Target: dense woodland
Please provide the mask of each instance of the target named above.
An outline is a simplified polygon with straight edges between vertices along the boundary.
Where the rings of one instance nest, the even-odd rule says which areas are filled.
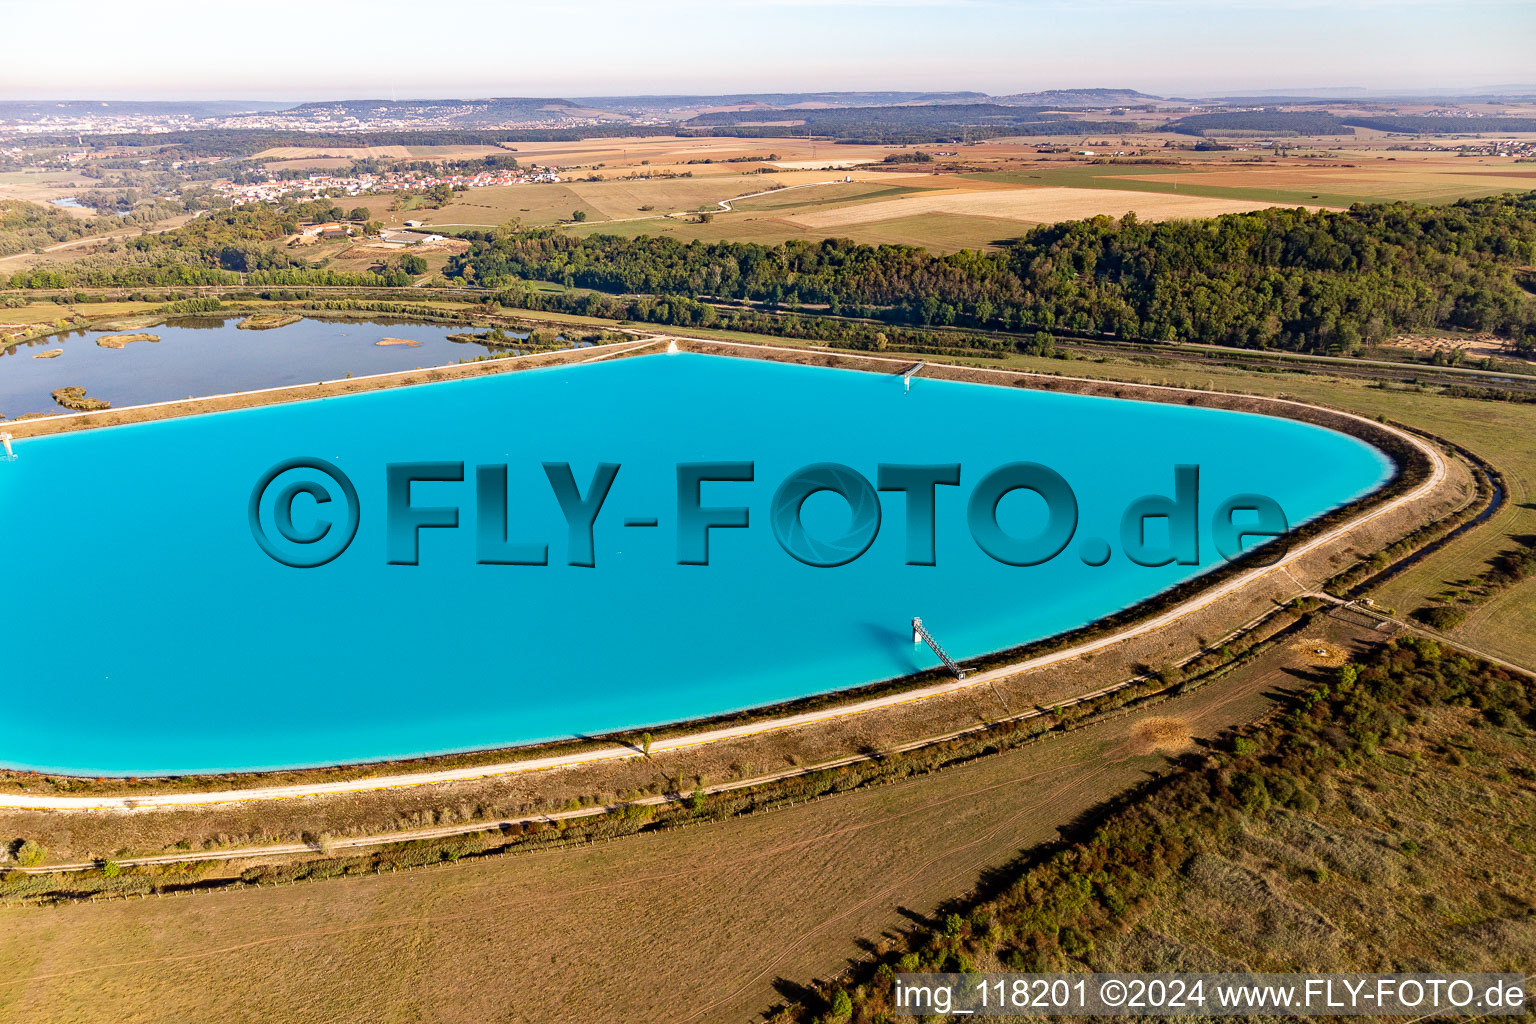
[[[1218,112],[1188,116],[1168,123],[1160,130],[1185,134],[1203,135],[1208,132],[1245,131],[1260,133],[1291,133],[1308,136],[1352,135],[1355,126],[1389,132],[1434,134],[1472,132],[1507,133],[1536,131],[1536,117],[1479,117],[1448,115],[1419,115],[1331,113],[1323,110],[1286,111],[1269,108],[1259,110]]]
[[[1244,131],[1271,133],[1287,133],[1312,136],[1353,135],[1352,128],[1333,114],[1323,111],[1293,111],[1261,110],[1238,112],[1220,112],[1188,116],[1168,123],[1160,130],[1184,134],[1203,135],[1207,132]]]
[[[1496,116],[1484,117],[1445,115],[1393,115],[1345,115],[1344,120],[1350,125],[1392,132],[1434,134],[1453,132],[1511,133],[1536,131],[1536,118],[1512,116]]]
[[[10,200],[0,200],[0,256],[27,252],[101,232],[110,226],[109,222],[97,218],[85,219],[76,217],[54,206]]]
[[[844,141],[902,142],[929,142],[962,137],[981,138],[1004,134],[1052,135],[1092,132],[1126,132],[1127,125],[1117,122],[1091,122],[1074,119],[1071,115],[1038,107],[1009,106],[988,103],[919,105],[769,110],[756,109],[702,113],[683,124],[685,129],[708,129],[711,134],[727,134],[746,126],[750,135],[812,133],[834,136]],[[780,122],[795,120],[801,124],[777,127],[763,122]]]
[[[326,199],[279,206],[255,204],[207,213],[176,230],[130,237],[107,245],[108,251],[70,263],[14,272],[7,281],[11,288],[139,287],[202,285],[295,285],[380,287],[407,287],[415,282],[409,274],[395,269],[382,274],[341,272],[311,266],[303,249],[289,249],[278,243],[298,230],[301,221],[345,220],[348,213]]]
[[[1536,348],[1536,300],[1516,281],[1516,270],[1536,262],[1536,192],[1519,196],[1463,201],[1447,206],[1371,205],[1336,213],[1276,209],[1204,220],[1153,223],[1103,217],[1039,227],[1002,252],[935,255],[916,247],[863,245],[840,239],[778,244],[684,242],[669,238],[576,237],[546,230],[490,234],[449,264],[448,273],[470,284],[495,287],[526,278],[620,294],[755,301],[777,307],[823,304],[830,312],[872,315],[896,324],[1104,333],[1126,338],[1349,353],[1403,331],[1452,328],[1492,331],[1527,349]]]

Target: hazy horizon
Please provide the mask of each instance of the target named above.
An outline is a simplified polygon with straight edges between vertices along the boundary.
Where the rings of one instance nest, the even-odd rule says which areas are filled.
[[[1299,99],[1338,100],[1410,97],[1456,98],[1481,94],[1519,93],[1536,95],[1536,79],[1528,83],[1499,83],[1463,86],[1424,86],[1408,85],[1395,89],[1357,87],[1279,86],[1193,92],[1155,91],[1132,85],[1106,84],[1058,84],[1000,92],[966,88],[926,89],[896,82],[861,88],[820,88],[813,82],[794,88],[737,89],[712,91],[686,90],[672,91],[541,94],[481,93],[426,91],[385,96],[374,93],[308,95],[285,98],[245,95],[74,95],[0,96],[0,102],[33,103],[188,103],[233,104],[286,108],[301,105],[375,100],[388,102],[431,101],[473,101],[495,99],[544,99],[576,102],[599,99],[709,98],[719,96],[743,96],[884,93],[930,93],[934,95],[973,93],[994,97],[1041,92],[1072,92],[1101,90],[1135,92],[1166,99],[1191,99],[1293,97]]]
[[[1536,6],[1512,0],[1323,3],[1318,0],[1190,0],[1091,0],[656,0],[643,6],[616,0],[570,0],[562,5],[474,0],[426,12],[400,0],[337,8],[280,0],[249,8],[160,0],[135,5],[131,16],[112,9],[110,31],[76,33],[60,26],[89,25],[109,12],[90,0],[60,0],[52,5],[8,5],[9,38],[33,44],[12,48],[0,73],[0,100],[225,100],[279,103],[341,99],[682,95],[822,91],[976,91],[999,95],[1055,88],[1124,87],[1154,94],[1192,97],[1327,90],[1420,94],[1514,86],[1530,80],[1536,40]]]

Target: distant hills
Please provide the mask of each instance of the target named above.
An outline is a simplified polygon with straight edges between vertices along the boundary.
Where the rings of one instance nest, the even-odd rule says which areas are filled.
[[[88,100],[0,101],[0,120],[18,121],[37,120],[46,117],[76,117],[90,115],[105,115],[210,118],[249,113],[285,110],[294,105],[273,102],[228,100],[192,101],[120,101]]]
[[[428,119],[451,122],[467,127],[500,124],[511,122],[547,120],[559,116],[574,116],[583,109],[568,100],[560,98],[486,98],[482,99],[437,99],[317,101],[300,104],[284,112],[292,116],[321,116],[400,120]]]
[[[1188,116],[1169,122],[1160,130],[1200,136],[1225,132],[1280,133],[1307,136],[1351,135],[1356,127],[1397,133],[1430,134],[1490,132],[1511,133],[1536,132],[1536,119],[1531,117],[1379,114],[1333,114],[1322,110],[1288,111],[1262,109],[1258,110],[1215,112]]]
[[[724,108],[755,106],[773,108],[816,106],[852,107],[909,104],[962,104],[988,100],[987,94],[980,92],[853,91],[844,92],[746,93],[710,95],[674,95],[578,97],[575,102],[585,107],[609,110],[634,116],[652,116]]]
[[[1164,98],[1129,89],[1089,88],[1085,89],[1050,90],[991,97],[993,103],[1017,106],[1039,106],[1057,109],[1088,108],[1135,105],[1163,101]]]
[[[1068,135],[1125,131],[1122,123],[1082,120],[1058,109],[1006,105],[995,103],[967,103],[963,104],[899,104],[859,107],[759,107],[704,113],[682,123],[679,129],[717,134],[763,135],[809,133],[836,138],[841,141],[883,144],[912,144],[945,143],[1009,135]]]
[[[476,128],[548,123],[562,119],[698,122],[706,114],[739,113],[761,121],[765,112],[792,111],[796,117],[813,109],[854,111],[898,107],[962,108],[992,114],[991,108],[1021,108],[1037,111],[1069,111],[1174,104],[1184,107],[1320,106],[1353,103],[1364,105],[1493,101],[1536,98],[1536,85],[1511,85],[1472,90],[1426,89],[1398,95],[1353,87],[1284,89],[1262,94],[1238,94],[1198,99],[1159,96],[1128,88],[1055,89],[999,95],[975,91],[840,91],[737,93],[706,95],[671,94],[624,96],[437,98],[319,100],[296,103],[243,100],[133,101],[113,100],[44,100],[0,101],[0,121],[27,122],[46,118],[103,116],[215,119],[275,113],[320,122],[337,119],[393,121],[402,129],[415,121],[432,122],[435,126]],[[994,120],[1008,120],[1008,115],[996,114]],[[724,117],[712,123],[734,123]]]
[[[365,132],[405,136],[435,133],[458,144],[556,137],[632,136],[660,132],[766,137],[815,135],[876,144],[919,144],[961,142],[1006,135],[1060,135],[1122,133],[1148,127],[1190,135],[1259,134],[1315,136],[1349,135],[1359,128],[1411,134],[1536,132],[1536,119],[1495,107],[1474,111],[1460,104],[1493,99],[1490,95],[1395,97],[1353,89],[1289,90],[1293,95],[1192,99],[1162,97],[1133,89],[1094,87],[994,95],[973,91],[845,91],[562,97],[411,98],[318,100],[294,104],[234,100],[202,101],[0,101],[0,124],[29,137],[67,141],[99,134],[129,145],[131,137],[171,145],[170,133],[207,136],[211,133],[293,133],[310,137]],[[1168,124],[1135,115],[1156,109],[1177,117]],[[1518,86],[1495,97],[1510,102]],[[1094,117],[1093,111],[1111,112],[1117,118]]]

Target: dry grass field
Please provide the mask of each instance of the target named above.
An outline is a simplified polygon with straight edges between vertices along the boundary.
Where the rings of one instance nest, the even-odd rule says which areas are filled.
[[[1491,729],[1472,709],[1439,707],[1429,712],[1412,740],[1328,781],[1316,812],[1254,815],[1216,850],[1196,855],[1186,870],[1165,880],[1151,896],[1152,911],[1135,926],[1103,943],[1093,953],[1094,968],[1103,971],[1219,971],[1238,961],[1252,971],[1384,969],[1383,961],[1460,971],[1527,969],[1536,959],[1536,920],[1530,913],[1530,895],[1536,888],[1531,824],[1536,811],[1536,744],[1529,729]]]
[[[416,218],[437,226],[496,226],[514,219],[523,224],[543,226],[568,221],[578,209],[589,218],[581,228],[588,229],[619,220],[663,226],[667,215],[707,209],[715,212],[719,202],[763,190],[841,180],[845,174],[821,171],[788,172],[769,176],[737,173],[688,178],[639,178],[537,185],[495,186],[457,194],[452,202],[441,210],[386,211],[382,215],[388,224]],[[890,188],[890,183],[878,181],[853,185],[830,185],[844,202],[855,202],[864,194]],[[825,197],[823,189],[793,188],[785,192],[792,203],[814,203]],[[373,200],[364,200],[377,211]],[[633,173],[648,173],[649,167]]]
[[[990,217],[1035,224],[1082,219],[1104,214],[1117,218],[1133,211],[1143,220],[1208,217],[1271,207],[1273,203],[1209,198],[1198,196],[1055,187],[975,191],[949,190],[935,191],[847,208],[835,208],[791,215],[792,223],[816,230],[836,230],[849,226],[929,214]]]
[[[1112,139],[1003,139],[953,147],[953,156],[928,164],[881,165],[886,154],[917,148],[932,153],[941,147],[870,147],[776,139],[643,139],[518,146],[520,159],[560,164],[573,176],[601,175],[609,180],[481,190],[461,196],[443,210],[390,213],[370,202],[374,212],[394,224],[408,217],[443,226],[490,226],[514,217],[529,225],[562,225],[579,209],[588,219],[563,228],[578,233],[663,234],[685,239],[771,242],[841,236],[872,243],[915,244],[943,252],[1004,244],[1032,225],[1101,214],[1120,216],[1132,211],[1144,219],[1211,216],[1272,206],[1344,208],[1357,201],[1441,201],[1536,187],[1536,172],[1505,158],[1389,150],[1366,139],[1293,140],[1297,148],[1284,158],[1237,149],[1212,153],[1165,150],[1166,136],[1129,135]],[[761,188],[838,180],[848,174],[855,183],[744,200],[706,224],[676,217]],[[762,164],[687,163],[691,160],[778,155],[773,176],[743,173]],[[692,177],[619,182],[624,175],[688,172]],[[1075,155],[1078,147],[1093,149],[1094,159]],[[1103,162],[1105,153],[1125,153],[1118,161]]]
[[[997,168],[967,173],[967,177],[1001,183],[1146,191],[1265,201],[1286,205],[1322,205],[1342,208],[1356,202],[1442,202],[1536,188],[1536,171],[1507,157],[1459,157],[1451,153],[1359,148],[1306,151],[1309,155],[1280,158],[1265,154],[1261,160],[1242,152],[1167,155],[1177,166],[1140,164],[1128,161],[1095,163],[1064,160],[999,160]]]
[[[858,942],[900,929],[973,885],[982,871],[1044,841],[1088,809],[1168,765],[1165,752],[1266,712],[1273,689],[1297,684],[1308,669],[1280,646],[1262,659],[1186,697],[936,774],[752,817],[583,848],[556,850],[406,873],[156,900],[0,910],[0,1017],[38,1022],[154,1020],[241,1021],[706,1021],[750,1019],[782,999],[776,981],[825,975],[858,953]],[[1348,627],[1331,623],[1339,642],[1349,642]]]
[[[1504,158],[1386,148],[1402,141],[1373,135],[1286,140],[1287,156],[1246,147],[1208,153],[1168,148],[1168,135],[1130,133],[1114,136],[1010,138],[941,147],[848,145],[802,139],[679,138],[674,136],[481,146],[275,147],[258,155],[272,167],[336,169],[352,158],[455,159],[513,153],[524,163],[558,167],[566,181],[552,185],[501,186],[460,193],[443,209],[428,210],[390,195],[343,198],[345,207],[362,206],[391,228],[415,219],[439,227],[495,227],[513,220],[528,226],[557,226],[576,233],[663,234],[685,239],[772,242],[842,236],[865,242],[919,245],[940,252],[1005,245],[1032,225],[1100,214],[1119,216],[1132,211],[1144,219],[1209,216],[1276,205],[1342,208],[1356,202],[1407,200],[1429,202],[1536,188],[1536,169]],[[0,174],[0,197],[43,202],[75,193],[90,182],[69,172]],[[776,186],[839,181],[847,175],[855,182],[744,200],[729,213],[717,210],[718,202]],[[53,255],[12,257],[1,269],[13,270],[90,251],[87,243]],[[951,154],[928,163],[882,164],[888,154],[917,151]],[[716,211],[711,223],[696,223],[688,214],[705,209]]]
[[[790,138],[679,138],[675,136],[585,140],[573,142],[518,142],[505,147],[523,162],[571,168],[606,164],[608,169],[648,166],[658,170],[679,168],[693,171],[696,175],[713,174],[733,175],[753,164],[728,162],[739,158],[778,156],[784,165],[807,164],[815,168],[851,161],[878,161],[891,151],[890,147],[839,144]],[[716,162],[704,165],[704,159]]]
[[[1361,193],[1383,201],[1429,202],[1536,189],[1536,170],[1489,158],[1459,159],[1444,157],[1438,160],[1408,159],[1395,155],[1348,167],[1344,163],[1314,167],[1239,168],[1230,165],[1201,171],[1187,180],[1189,184],[1234,188],[1275,188],[1302,194],[1309,190],[1331,194]],[[1132,180],[1143,180],[1132,174]]]
[[[69,171],[50,170],[46,171],[27,170],[0,172],[0,199],[12,199],[43,203],[72,195],[77,190],[99,186],[89,179]],[[78,210],[78,216],[93,216],[93,210]]]
[[[940,252],[1005,245],[1033,225],[1106,214],[1117,218],[1132,210],[1145,220],[1208,216],[1266,208],[1277,204],[1263,201],[1092,189],[991,186],[955,188],[953,177],[904,175],[883,186],[886,175],[870,175],[850,185],[834,184],[817,190],[801,189],[739,201],[730,213],[716,213],[708,224],[675,218],[586,222],[567,229],[580,233],[631,236],[655,234],[708,241],[738,240],[771,243],[792,239],[818,241],[827,237],[847,237],[864,243],[916,245]]]

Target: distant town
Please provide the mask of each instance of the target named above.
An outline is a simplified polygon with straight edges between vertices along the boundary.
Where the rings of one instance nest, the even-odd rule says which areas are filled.
[[[209,184],[210,189],[228,198],[235,205],[257,202],[271,202],[294,196],[311,198],[353,196],[393,191],[426,191],[441,186],[456,190],[503,185],[556,183],[563,181],[555,167],[533,167],[528,169],[500,168],[468,175],[440,174],[413,171],[370,173],[344,176],[316,173],[303,178],[271,179],[253,183],[239,183],[224,178]]]
[[[103,103],[98,109],[79,109],[88,105],[77,103],[59,104],[56,111],[39,110],[40,104],[0,104],[0,132],[9,137],[70,135],[159,134],[190,131],[225,130],[343,133],[467,128],[564,130],[594,127],[614,122],[613,117],[579,115],[561,107],[551,110],[519,108],[502,113],[485,105],[444,107],[426,104],[379,107],[372,110],[305,105],[290,109],[207,114],[167,110],[126,110]],[[667,123],[659,118],[623,119],[630,123]]]

